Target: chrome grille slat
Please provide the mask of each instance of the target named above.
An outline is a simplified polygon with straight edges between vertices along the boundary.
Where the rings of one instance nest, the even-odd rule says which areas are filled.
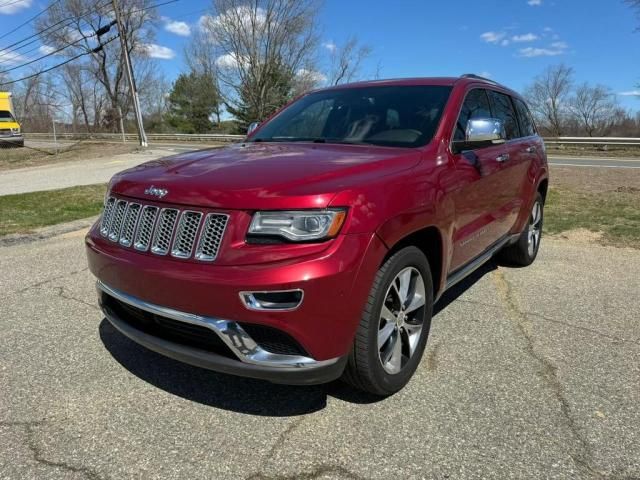
[[[101,221],[100,230],[101,235],[106,237],[108,235],[109,229],[110,224],[113,212],[113,208],[116,201],[116,199],[110,196],[105,203],[104,210]]]
[[[134,249],[141,251],[146,251],[148,250],[154,227],[158,211],[158,207],[148,205],[143,207],[134,243]]]
[[[208,213],[201,211],[151,205],[110,196],[106,199],[99,225],[99,234],[126,248],[132,248],[140,252],[150,252],[156,255],[170,255],[175,258],[183,260],[191,259],[206,262],[213,262],[217,257],[230,215],[219,213]]]
[[[109,227],[109,232],[108,239],[116,243],[119,239],[125,212],[127,207],[127,202],[123,200],[118,200],[115,205],[113,212],[111,221]]]
[[[132,245],[134,237],[136,224],[140,214],[141,209],[141,205],[136,203],[130,203],[127,208],[120,236],[119,243],[124,246],[128,247]]]
[[[151,248],[151,252],[158,255],[166,255],[169,251],[178,214],[178,210],[171,208],[163,208],[160,213],[154,234]]]
[[[228,220],[228,215],[211,213],[206,216],[205,221],[198,243],[195,255],[195,259],[202,261],[214,261],[217,256],[222,239]]]
[[[183,211],[180,218],[171,253],[172,256],[185,259],[191,256],[203,213],[192,211]]]

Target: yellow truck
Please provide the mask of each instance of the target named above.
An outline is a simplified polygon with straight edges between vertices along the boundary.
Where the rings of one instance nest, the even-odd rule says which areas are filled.
[[[11,93],[7,92],[0,92],[0,149],[13,146],[22,147],[24,146],[24,138],[21,131],[21,127],[15,117],[12,101]]]

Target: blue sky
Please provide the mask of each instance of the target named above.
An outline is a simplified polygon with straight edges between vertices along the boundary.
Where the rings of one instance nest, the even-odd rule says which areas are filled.
[[[601,83],[612,88],[624,108],[640,110],[640,99],[628,94],[640,89],[640,64],[636,61],[640,48],[640,32],[634,31],[640,22],[623,0],[488,0],[480,1],[460,0],[447,2],[428,0],[325,0],[318,24],[325,45],[340,44],[353,34],[374,49],[364,66],[364,76],[373,74],[380,65],[381,77],[457,75],[468,72],[484,74],[517,90],[521,90],[548,65],[564,62],[575,69],[575,80]],[[158,8],[162,17],[153,51],[168,79],[173,80],[184,66],[182,60],[183,47],[210,5],[209,0],[180,0],[176,3]],[[45,4],[36,0],[0,0],[0,35],[38,12]],[[0,48],[31,33],[30,29],[26,27],[0,41]],[[15,79],[21,71],[12,72]]]

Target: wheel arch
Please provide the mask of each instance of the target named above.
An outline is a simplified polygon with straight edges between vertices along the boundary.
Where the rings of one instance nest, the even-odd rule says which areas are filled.
[[[444,242],[444,238],[439,228],[432,225],[410,233],[399,239],[389,248],[381,262],[380,266],[386,262],[390,257],[403,248],[410,246],[414,246],[422,251],[428,261],[432,276],[433,289],[434,299],[441,293],[443,280],[447,277],[444,273],[445,257]]]

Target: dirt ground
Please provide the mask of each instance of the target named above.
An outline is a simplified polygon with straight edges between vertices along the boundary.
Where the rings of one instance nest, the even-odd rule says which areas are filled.
[[[41,147],[28,146],[24,148],[0,149],[0,171],[19,168],[32,167],[56,163],[99,158],[105,157],[109,157],[120,154],[133,152],[138,148],[136,144],[130,143],[125,144],[121,143],[114,143],[92,142],[83,141],[75,144],[64,145],[60,147],[56,155],[55,149],[52,145],[48,145]]]
[[[593,193],[612,192],[636,193],[640,194],[640,169],[593,168],[581,168],[550,166],[550,185],[556,187],[561,187],[568,188],[577,192]]]

